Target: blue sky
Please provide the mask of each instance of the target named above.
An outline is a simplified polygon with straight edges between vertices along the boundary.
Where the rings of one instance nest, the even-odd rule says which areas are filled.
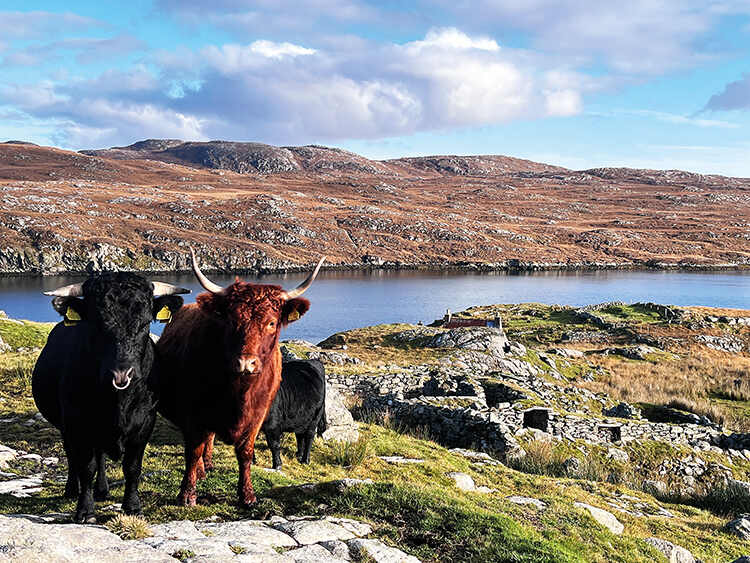
[[[592,2],[581,0],[447,0],[373,3],[365,0],[212,0],[132,0],[128,2],[3,0],[0,10],[0,139],[21,139],[73,149],[126,145],[143,138],[226,139],[296,145],[314,143],[343,147],[373,158],[436,154],[505,154],[579,169],[600,166],[670,168],[750,177],[750,4],[747,0]]]

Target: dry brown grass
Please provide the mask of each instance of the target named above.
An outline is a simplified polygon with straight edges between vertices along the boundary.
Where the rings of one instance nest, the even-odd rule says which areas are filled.
[[[750,431],[750,420],[745,416],[738,415],[737,410],[711,401],[716,397],[737,401],[750,401],[750,358],[743,356],[716,351],[696,346],[682,351],[682,358],[675,360],[654,362],[634,362],[615,357],[602,357],[596,362],[607,369],[607,374],[592,382],[582,383],[587,389],[597,392],[605,392],[615,399],[633,403],[642,402],[651,404],[670,405],[706,416],[734,430]]]

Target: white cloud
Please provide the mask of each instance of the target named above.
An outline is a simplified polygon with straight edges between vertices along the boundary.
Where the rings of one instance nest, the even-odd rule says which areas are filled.
[[[700,127],[738,128],[738,124],[725,121],[708,119],[701,118],[648,110],[632,110],[626,113],[634,115],[653,118],[662,121],[677,124],[692,125]]]
[[[248,44],[211,45],[196,51],[184,49],[158,53],[148,62],[158,67],[136,66],[126,71],[109,71],[91,80],[67,79],[59,84],[48,83],[27,100],[20,86],[0,89],[0,96],[39,118],[55,118],[74,125],[66,127],[67,146],[91,146],[94,140],[111,139],[116,145],[148,136],[160,137],[254,139],[274,143],[306,143],[321,139],[386,137],[430,130],[497,124],[514,120],[573,115],[582,112],[584,92],[591,90],[593,81],[563,67],[554,69],[528,52],[501,48],[491,38],[469,35],[451,27],[429,31],[422,40],[402,43],[347,42],[347,48],[322,50],[288,42],[255,41]],[[84,138],[91,133],[92,143]]]
[[[457,50],[474,49],[488,51],[499,51],[500,47],[495,40],[488,37],[479,37],[473,38],[455,28],[439,28],[429,30],[423,40],[414,41],[408,44],[409,48],[415,51],[420,51],[424,49],[444,49]]]
[[[102,27],[102,23],[94,19],[77,15],[69,12],[61,13],[42,11],[31,11],[27,12],[13,11],[0,11],[0,35],[6,39],[11,38],[20,38],[24,39],[44,37],[64,32],[87,29],[94,27]]]

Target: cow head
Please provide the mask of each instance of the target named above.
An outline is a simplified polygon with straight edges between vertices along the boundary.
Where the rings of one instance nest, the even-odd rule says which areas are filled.
[[[196,302],[203,312],[220,321],[224,328],[225,357],[227,362],[227,368],[238,375],[259,375],[277,348],[280,331],[282,327],[298,319],[308,311],[310,304],[307,299],[300,297],[314,281],[325,258],[321,258],[314,270],[302,284],[294,290],[286,291],[276,285],[252,284],[238,280],[226,287],[222,287],[212,282],[201,272],[194,252],[191,247],[192,267],[195,275],[202,286],[208,292],[198,295]]]
[[[151,321],[157,318],[168,318],[183,305],[183,299],[177,294],[189,294],[190,290],[159,282],[150,282],[141,276],[133,273],[110,273],[91,278],[82,283],[69,285],[44,293],[53,297],[52,306],[63,317],[66,327],[86,322],[88,336],[100,362],[100,377],[106,384],[110,380],[115,389],[122,390],[128,387],[132,379],[146,374],[141,373],[142,360],[151,353],[149,330]]]

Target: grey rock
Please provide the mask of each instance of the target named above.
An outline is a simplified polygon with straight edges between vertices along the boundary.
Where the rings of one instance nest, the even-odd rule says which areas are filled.
[[[540,510],[543,510],[547,508],[547,504],[540,500],[534,498],[514,495],[506,497],[509,502],[520,505],[530,505],[534,506]]]
[[[23,515],[0,515],[0,551],[3,561],[25,563],[50,561],[70,563],[131,562],[139,563],[154,562],[174,562],[173,558],[141,543],[124,541],[101,526],[87,526],[71,524],[48,524],[39,519],[29,518]]]
[[[284,554],[296,561],[298,563],[340,563],[348,560],[337,557],[324,547],[318,544],[312,544],[300,548],[288,551]]]
[[[298,545],[296,541],[287,534],[258,521],[247,520],[241,521],[218,523],[200,523],[196,525],[202,536],[204,531],[210,537],[220,538],[231,542],[233,541],[273,547],[290,547]]]
[[[153,537],[140,540],[138,542],[170,555],[178,551],[185,550],[193,552],[197,558],[205,558],[219,560],[217,561],[225,560],[234,556],[234,552],[231,550],[227,541],[220,539],[202,536],[201,538],[181,539],[172,539],[161,537]]]
[[[372,533],[372,529],[370,525],[353,519],[326,516],[325,520],[342,527],[356,536],[361,537],[366,536]]]
[[[587,510],[594,520],[608,529],[615,535],[621,535],[624,529],[624,525],[618,521],[616,517],[609,512],[582,502],[575,502],[574,505],[579,508]]]
[[[326,416],[328,427],[322,436],[324,440],[338,440],[348,442],[355,442],[359,437],[358,427],[351,414],[344,404],[342,395],[334,387],[327,383],[326,386],[326,398],[325,402]]]
[[[378,540],[370,539],[357,539],[346,542],[354,555],[360,557],[367,556],[377,563],[420,563],[419,559],[413,556],[407,554],[396,548],[388,546]]]
[[[642,487],[645,492],[654,496],[665,496],[668,491],[667,485],[663,481],[649,480],[644,480]]]
[[[0,444],[0,469],[4,469],[8,467],[8,463],[16,459],[18,455],[17,451],[7,446]]]
[[[747,555],[743,555],[731,562],[732,563],[750,563],[750,556]]]
[[[389,463],[397,465],[418,464],[424,463],[426,461],[422,459],[412,458],[406,458],[402,456],[376,456],[380,459]]]
[[[742,514],[737,518],[727,523],[724,528],[725,532],[738,536],[741,540],[746,540],[750,539],[750,514]]]
[[[695,563],[696,559],[691,552],[684,548],[662,539],[654,537],[651,537],[644,540],[651,545],[664,555],[670,563]]]
[[[605,416],[629,419],[641,419],[641,410],[625,402],[621,402],[610,409],[603,409],[601,413]]]
[[[356,537],[353,533],[341,526],[332,522],[316,520],[307,521],[303,520],[274,524],[274,528],[288,534],[301,545],[307,545],[317,543],[322,541],[343,540],[348,540]]]
[[[194,522],[186,520],[184,521],[171,521],[163,524],[153,525],[149,527],[154,537],[179,540],[199,539],[207,537],[198,530]]]
[[[473,478],[467,474],[462,472],[450,472],[445,475],[450,478],[454,481],[456,487],[464,491],[474,491],[476,488]]]
[[[322,546],[332,554],[333,556],[346,561],[350,561],[351,559],[349,548],[344,542],[338,540],[329,541],[321,542],[317,544]]]

